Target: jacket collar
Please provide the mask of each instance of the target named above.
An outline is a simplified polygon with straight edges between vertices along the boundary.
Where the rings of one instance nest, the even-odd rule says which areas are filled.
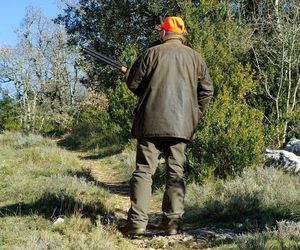
[[[163,42],[169,42],[173,41],[176,42],[174,41],[180,42],[184,44],[186,43],[186,39],[183,35],[179,34],[168,34],[163,38]]]

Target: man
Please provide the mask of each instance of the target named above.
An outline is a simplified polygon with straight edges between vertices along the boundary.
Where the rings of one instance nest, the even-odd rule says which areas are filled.
[[[198,53],[189,47],[185,46],[185,28],[183,20],[179,17],[167,17],[161,25],[157,27],[160,31],[161,44],[149,48],[143,53],[126,73],[126,82],[129,89],[139,97],[132,129],[133,136],[137,138],[136,169],[133,173],[130,185],[130,192],[131,206],[128,212],[127,224],[123,230],[124,235],[134,236],[144,234],[148,220],[148,211],[151,195],[152,177],[156,169],[159,155],[163,152],[166,162],[166,187],[162,204],[163,216],[162,225],[168,235],[180,233],[180,228],[184,211],[185,179],[186,158],[185,153],[187,144],[194,136],[198,122],[207,106],[213,94],[213,86],[206,65]]]

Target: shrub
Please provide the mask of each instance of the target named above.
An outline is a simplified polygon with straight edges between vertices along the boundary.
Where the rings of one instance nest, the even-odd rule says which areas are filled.
[[[20,111],[17,102],[7,94],[4,93],[4,95],[0,101],[0,131],[7,130],[17,130],[21,129],[21,125],[18,119],[19,117],[19,113]]]
[[[264,144],[263,137],[262,113],[259,111],[250,107],[244,102],[239,100],[235,100],[229,90],[224,90],[223,94],[218,96],[209,108],[207,113],[196,134],[196,138],[190,149],[190,165],[199,174],[194,178],[199,182],[207,177],[215,175],[222,177],[241,173],[243,169],[252,165],[259,163]]]
[[[113,90],[112,88],[108,90],[109,107],[108,111],[110,115],[112,120],[122,129],[121,133],[123,138],[127,139],[131,137],[131,130],[133,118],[133,114],[135,106],[137,99],[130,91],[127,87],[125,83],[118,82],[118,84]]]
[[[118,124],[114,123],[110,118],[108,113],[93,107],[88,107],[81,112],[80,112],[72,127],[70,134],[62,141],[61,140],[61,145],[71,148],[80,148],[91,149],[95,148],[99,146],[105,146],[109,144],[115,143],[119,143],[120,138],[122,138],[121,133],[121,129]]]
[[[195,221],[196,216],[202,223],[208,220],[221,222],[223,220],[235,225],[235,222],[241,220],[250,222],[249,226],[259,226],[264,227],[266,223],[272,223],[276,220],[284,218],[292,218],[300,216],[300,202],[299,193],[300,187],[299,176],[291,176],[278,170],[271,168],[265,168],[259,167],[256,169],[245,169],[242,174],[234,179],[209,181],[202,186],[194,184],[190,186],[190,190],[187,197],[187,206],[191,208],[190,216]]]
[[[264,144],[263,123],[263,113],[253,107],[257,97],[257,91],[260,86],[251,67],[247,64],[248,58],[247,54],[251,48],[251,31],[249,27],[237,25],[228,13],[231,13],[230,5],[214,0],[205,1],[201,0],[197,6],[190,1],[179,3],[189,31],[188,36],[193,46],[201,55],[207,63],[210,75],[213,81],[215,93],[211,104],[196,134],[196,139],[190,150],[190,164],[194,174],[194,180],[201,182],[207,178],[216,175],[222,177],[239,173],[245,168],[257,163]]]

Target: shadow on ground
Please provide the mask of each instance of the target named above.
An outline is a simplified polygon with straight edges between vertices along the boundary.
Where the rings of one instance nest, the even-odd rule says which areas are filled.
[[[40,215],[47,219],[53,219],[59,216],[69,216],[80,213],[83,217],[92,219],[90,221],[95,221],[99,216],[107,214],[106,213],[101,205],[91,204],[87,204],[77,200],[74,197],[66,195],[59,195],[55,193],[46,193],[40,198],[32,203],[19,203],[11,204],[6,206],[0,207],[0,217],[13,216],[30,216],[34,214]]]
[[[122,152],[123,148],[105,148],[101,150],[101,152],[94,154],[89,155],[81,157],[81,159],[86,160],[96,160],[101,159],[118,154],[120,154]]]
[[[205,226],[218,227],[222,228],[222,227],[234,229],[241,231],[248,231],[264,230],[266,227],[271,228],[275,226],[278,221],[285,220],[295,220],[295,215],[288,212],[283,209],[279,209],[276,207],[262,207],[259,199],[251,205],[242,209],[237,206],[232,206],[228,211],[224,208],[224,204],[220,204],[220,202],[215,200],[211,200],[201,208],[197,207],[186,207],[187,215],[186,213],[185,219],[186,223],[189,223],[201,227]],[[237,201],[237,197],[232,197],[232,204],[227,204],[228,207]],[[241,197],[238,198],[242,199]]]
[[[72,172],[68,173],[79,178],[83,178],[87,180],[88,182],[92,182],[96,186],[104,188],[111,193],[129,197],[130,191],[129,185],[129,181],[111,182],[103,182],[96,180],[89,169],[85,169],[81,171]]]
[[[76,138],[76,136],[68,135],[58,141],[57,145],[65,149],[74,151],[75,150],[81,150],[86,151],[93,150],[96,148],[102,148],[97,153],[83,157],[81,158],[84,159],[88,159],[93,160],[100,159],[120,153],[121,153],[124,148],[123,144],[119,141],[116,142],[117,139],[111,138],[100,138],[96,141],[90,142],[89,143],[85,142],[85,139],[80,138]]]
[[[85,218],[89,218],[93,223],[100,218],[102,223],[109,223],[105,220],[112,220],[108,217],[113,217],[113,212],[109,212],[106,206],[106,201],[96,197],[95,199],[86,200],[83,198],[77,198],[75,193],[73,196],[63,189],[59,191],[48,191],[43,194],[33,202],[21,202],[10,204],[0,207],[0,217],[13,216],[30,216],[34,214],[42,216],[47,219],[53,219],[59,216],[70,216],[76,214],[80,214]],[[91,182],[96,186],[104,188],[120,194],[128,195],[129,191],[128,184],[124,183],[111,184],[107,183],[102,183],[95,180],[88,170],[82,170],[84,171],[71,172],[73,171],[68,172],[68,175],[77,177],[82,179],[83,182],[87,183]]]

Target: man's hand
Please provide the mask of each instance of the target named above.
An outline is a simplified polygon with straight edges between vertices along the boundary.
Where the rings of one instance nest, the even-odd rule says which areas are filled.
[[[127,70],[128,69],[124,66],[121,66],[120,71],[121,73],[126,74]]]

